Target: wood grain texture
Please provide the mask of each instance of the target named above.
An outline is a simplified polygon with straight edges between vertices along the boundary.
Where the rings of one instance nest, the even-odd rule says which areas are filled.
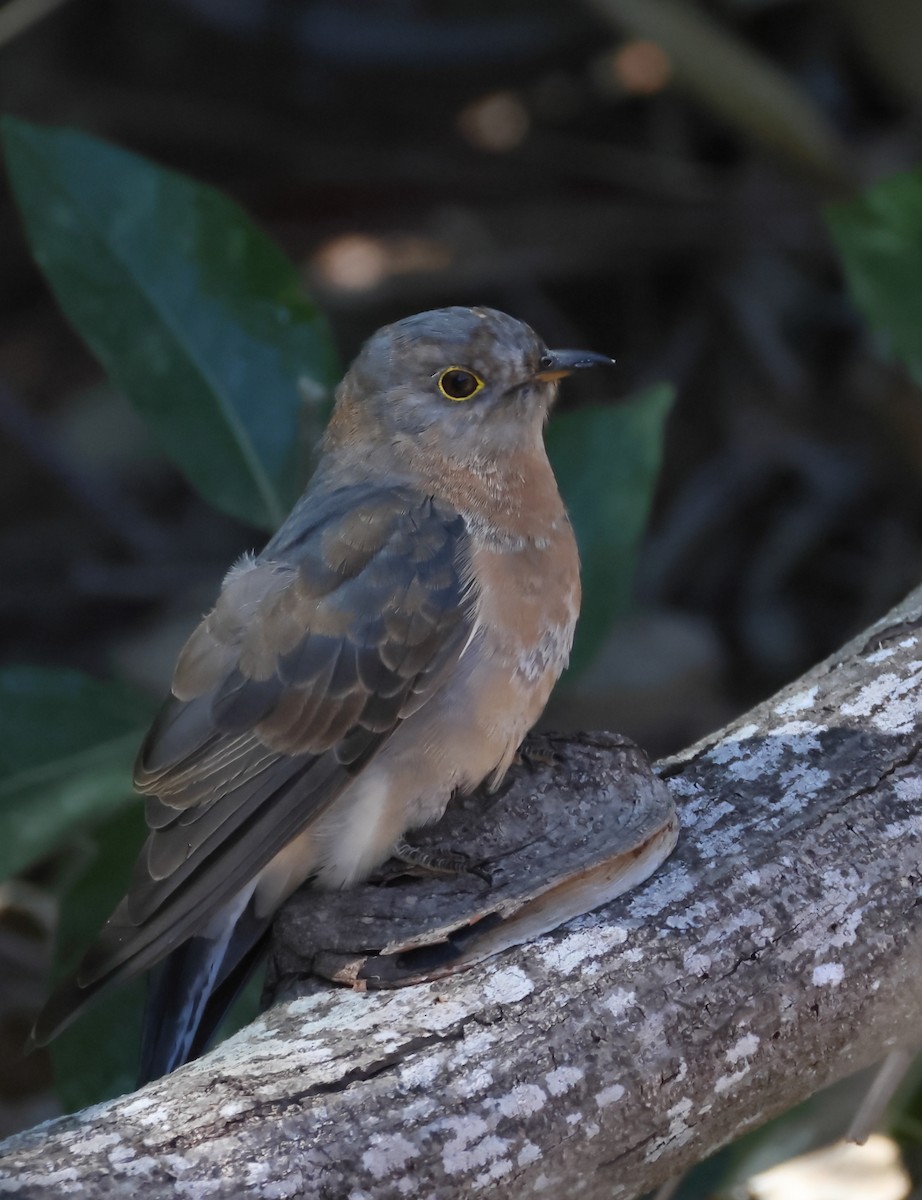
[[[269,974],[271,991],[277,996],[298,987],[307,975],[354,985],[362,990],[437,980],[550,930],[643,882],[673,850],[678,832],[672,796],[641,750],[628,739],[611,734],[585,734],[573,739],[546,735],[527,739],[529,761],[564,765],[570,777],[566,804],[562,803],[557,770],[532,771],[496,795],[480,792],[456,799],[439,822],[414,832],[413,845],[428,856],[459,846],[472,869],[462,874],[432,875],[412,882],[399,864],[387,864],[377,879],[340,893],[305,888],[281,911],[275,924]]]
[[[922,953],[922,784],[917,767],[922,738],[922,591],[918,593],[836,656],[723,731],[660,766],[680,810],[683,832],[674,857],[644,886],[548,935],[447,980],[384,992],[316,989],[281,1004],[205,1058],[136,1093],[10,1139],[2,1148],[0,1190],[25,1196],[306,1197],[346,1198],[575,1195],[629,1200],[822,1086],[880,1058],[919,1029],[918,978]],[[554,773],[563,806],[586,772],[578,743]]]

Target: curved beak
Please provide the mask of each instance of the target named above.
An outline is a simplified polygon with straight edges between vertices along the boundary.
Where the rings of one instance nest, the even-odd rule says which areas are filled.
[[[589,351],[565,350],[547,351],[540,361],[539,369],[534,378],[541,381],[554,381],[570,375],[574,370],[590,367],[614,364],[615,360],[607,356]]]

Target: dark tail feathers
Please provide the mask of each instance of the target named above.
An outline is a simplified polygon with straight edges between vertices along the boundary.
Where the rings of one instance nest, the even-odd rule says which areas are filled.
[[[256,917],[251,900],[234,923],[234,912],[225,909],[216,915],[205,934],[192,937],[174,950],[150,972],[144,1017],[139,1075],[139,1086],[166,1074],[203,1053],[239,993],[264,953],[269,919]]]

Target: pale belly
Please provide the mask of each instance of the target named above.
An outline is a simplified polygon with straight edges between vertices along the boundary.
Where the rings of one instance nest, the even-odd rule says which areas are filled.
[[[553,680],[538,688],[521,686],[520,679],[473,657],[469,668],[461,669],[439,694],[398,729],[381,752],[317,826],[314,843],[320,860],[317,878],[321,887],[345,887],[367,876],[388,857],[395,842],[407,831],[439,819],[455,791],[469,792],[486,780],[497,784],[513,760],[521,742],[542,711]]]

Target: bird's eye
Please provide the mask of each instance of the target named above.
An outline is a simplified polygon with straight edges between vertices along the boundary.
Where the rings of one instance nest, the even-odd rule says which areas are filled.
[[[484,381],[472,371],[458,366],[451,366],[442,371],[438,379],[438,387],[442,394],[447,398],[453,401],[464,401],[470,399],[485,386]]]

